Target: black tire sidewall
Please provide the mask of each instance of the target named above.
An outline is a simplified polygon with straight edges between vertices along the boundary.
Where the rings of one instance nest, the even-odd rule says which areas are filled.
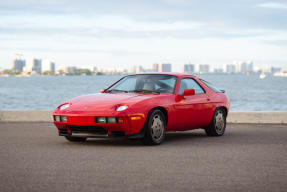
[[[214,110],[212,121],[211,121],[209,126],[205,128],[205,131],[208,136],[220,136],[224,135],[226,127],[226,114],[225,110],[221,108],[217,108],[216,110],[215,108],[215,112]],[[216,113],[219,111],[222,111],[224,116],[224,127],[222,132],[218,133],[216,129],[215,122]]]
[[[164,140],[165,139],[166,125],[166,120],[164,115],[162,111],[158,109],[156,109],[152,111],[149,116],[148,119],[146,130],[145,139],[145,140],[149,141],[147,143],[151,145],[157,145],[161,144]],[[151,128],[153,117],[156,115],[160,115],[161,119],[163,120],[164,126],[163,135],[161,139],[159,140],[161,141],[155,141],[152,137],[151,132]]]
[[[224,110],[220,108],[218,110],[217,108],[214,114],[213,121],[214,126],[213,124],[214,130],[218,136],[222,136],[225,132],[226,124],[226,114]],[[223,113],[224,117],[224,126],[222,131],[220,132],[217,131],[215,124],[215,116],[218,111],[221,111]]]

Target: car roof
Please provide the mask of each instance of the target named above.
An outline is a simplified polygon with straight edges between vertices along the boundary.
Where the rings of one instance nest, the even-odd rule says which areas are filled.
[[[184,76],[188,76],[197,78],[196,76],[189,74],[180,73],[170,72],[153,72],[149,73],[142,73],[130,74],[133,75],[157,75],[155,74],[164,75],[170,75],[180,77]]]

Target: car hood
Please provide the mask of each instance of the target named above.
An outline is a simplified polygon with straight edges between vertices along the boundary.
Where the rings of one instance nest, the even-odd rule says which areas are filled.
[[[138,102],[160,94],[149,94],[127,93],[97,93],[99,94],[94,94],[86,95],[74,98],[69,101],[72,105],[66,110],[71,111],[83,111],[81,110],[90,111],[108,111],[115,110],[118,106],[122,105],[126,105],[130,106]]]

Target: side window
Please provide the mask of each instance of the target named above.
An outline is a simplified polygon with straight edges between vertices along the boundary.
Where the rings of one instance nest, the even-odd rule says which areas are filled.
[[[185,79],[181,79],[179,90],[180,91],[178,92],[181,96],[183,92],[183,90],[189,89],[193,89],[195,90],[195,94],[201,94],[206,92],[201,88],[201,87],[194,79],[188,78],[183,78]]]
[[[202,82],[208,87],[212,90],[217,93],[225,93],[221,90],[220,90],[210,83],[206,81],[201,79],[201,83]]]

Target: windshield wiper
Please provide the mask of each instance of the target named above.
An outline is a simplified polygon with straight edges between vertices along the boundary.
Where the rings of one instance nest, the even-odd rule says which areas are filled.
[[[128,93],[128,91],[124,90],[112,89],[111,90],[107,90],[106,93],[119,92],[123,92]]]
[[[147,90],[141,89],[136,89],[138,90],[133,90],[129,92],[142,93],[161,93],[158,91]]]

